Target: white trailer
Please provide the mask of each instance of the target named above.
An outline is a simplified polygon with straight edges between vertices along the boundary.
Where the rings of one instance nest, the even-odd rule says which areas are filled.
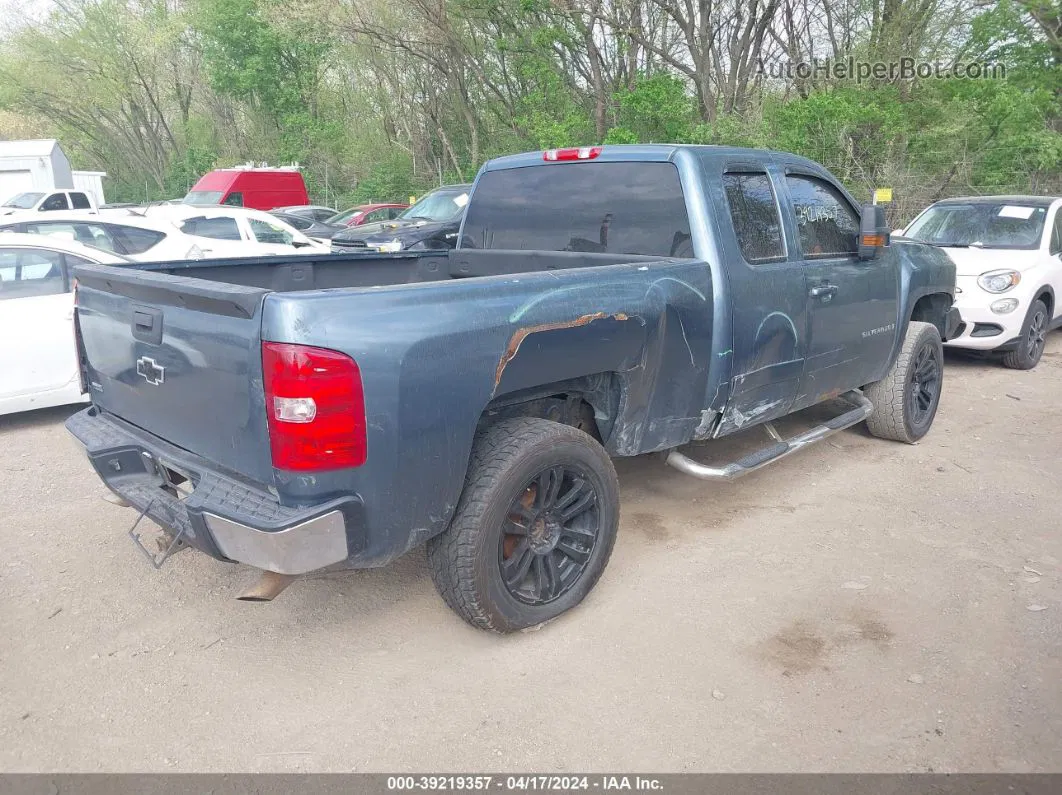
[[[0,204],[18,193],[29,191],[49,191],[55,189],[73,189],[74,183],[69,161],[56,140],[52,139],[17,141],[0,141]]]
[[[106,203],[104,195],[103,180],[107,175],[106,172],[98,171],[72,171],[73,184],[73,188],[84,192],[93,198],[96,206],[98,207]]]

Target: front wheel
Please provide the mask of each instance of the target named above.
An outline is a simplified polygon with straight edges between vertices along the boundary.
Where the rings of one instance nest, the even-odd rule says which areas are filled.
[[[577,605],[593,588],[609,560],[617,532],[619,516],[619,483],[611,461],[601,445],[581,430],[543,419],[519,418],[496,423],[477,437],[461,499],[449,530],[428,541],[428,558],[434,583],[450,608],[475,627],[502,633],[539,625]]]
[[[943,378],[943,348],[939,332],[933,324],[910,321],[900,353],[884,378],[864,388],[864,395],[873,403],[874,411],[867,420],[868,429],[874,436],[913,444],[922,438],[930,429],[939,404]]]
[[[1032,304],[1024,322],[1022,332],[1017,348],[1004,354],[1002,361],[1004,366],[1011,369],[1029,370],[1034,368],[1038,363],[1044,350],[1049,321],[1049,316],[1046,304],[1041,300],[1036,300]]]

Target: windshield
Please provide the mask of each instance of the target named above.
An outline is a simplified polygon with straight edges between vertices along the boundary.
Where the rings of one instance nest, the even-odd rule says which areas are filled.
[[[445,221],[457,217],[464,209],[468,202],[468,191],[435,191],[425,196],[405,211],[398,217],[404,220],[420,220]]]
[[[35,192],[25,192],[16,195],[5,202],[3,206],[6,207],[21,209],[29,209],[35,206],[38,201],[44,197],[45,193]]]
[[[358,208],[352,208],[335,215],[325,220],[324,223],[332,225],[342,225],[350,220],[361,216],[364,211]]]
[[[1039,246],[1046,216],[1046,208],[1000,202],[994,203],[943,204],[931,207],[912,224],[906,236],[933,245],[951,247],[975,247],[1017,249],[1033,249]]]
[[[184,198],[182,203],[196,206],[217,205],[220,201],[223,195],[223,191],[191,191]]]

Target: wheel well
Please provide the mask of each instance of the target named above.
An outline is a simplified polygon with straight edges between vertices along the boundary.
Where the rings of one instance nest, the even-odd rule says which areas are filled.
[[[911,321],[932,323],[937,329],[943,339],[945,333],[945,316],[953,301],[952,297],[945,293],[936,293],[923,296],[915,303],[910,317]]]
[[[517,417],[536,417],[553,421],[583,430],[599,442],[607,438],[612,429],[619,402],[619,383],[612,372],[545,385],[500,396],[487,405],[480,418],[479,431],[501,420]]]
[[[1054,295],[1050,288],[1046,287],[1042,287],[1036,299],[1043,301],[1047,307],[1048,311],[1048,321],[1054,316]]]

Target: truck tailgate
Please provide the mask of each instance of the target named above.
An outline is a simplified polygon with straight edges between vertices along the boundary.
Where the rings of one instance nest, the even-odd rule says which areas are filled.
[[[84,265],[76,269],[79,329],[88,390],[95,405],[185,450],[191,450],[215,464],[262,483],[271,482],[270,455],[262,386],[260,340],[262,303],[268,289],[193,279],[130,268]]]

